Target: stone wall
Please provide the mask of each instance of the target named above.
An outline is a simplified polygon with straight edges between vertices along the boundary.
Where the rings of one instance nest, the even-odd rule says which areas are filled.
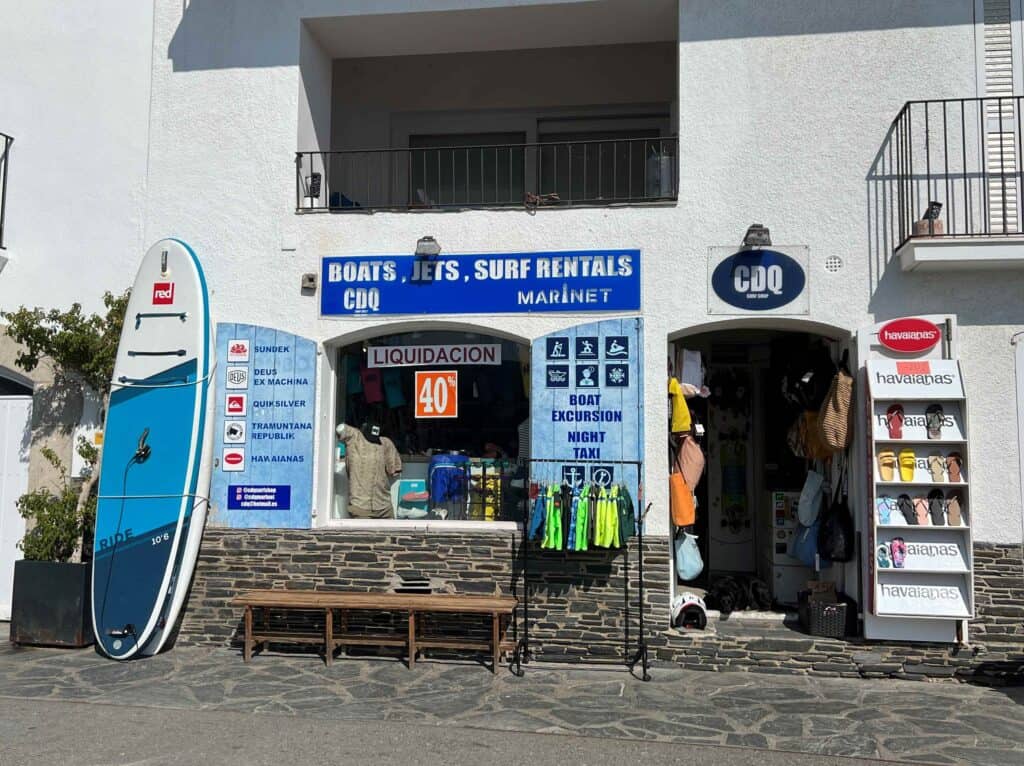
[[[193,644],[238,645],[243,613],[229,602],[240,591],[258,588],[380,590],[390,588],[399,573],[414,572],[455,593],[516,595],[523,602],[522,569],[518,534],[508,533],[379,532],[332,530],[236,530],[208,528],[179,640]],[[670,629],[668,622],[669,559],[665,556],[669,541],[657,536],[645,539],[645,630],[653,657],[696,669],[903,678],[971,678],[995,683],[1024,679],[1024,566],[1019,545],[976,545],[976,593],[978,617],[971,624],[971,645],[965,649],[941,644],[896,644],[811,637],[783,623],[754,623],[744,620],[711,620],[708,631],[684,633]],[[528,597],[531,648],[538,660],[579,661],[621,661],[633,654],[638,634],[638,547],[635,538],[626,550],[573,554],[544,552],[531,547]],[[455,629],[483,635],[487,628],[480,619],[447,617],[425,622],[425,629]],[[294,626],[301,618],[271,615]],[[521,622],[517,619],[511,634],[518,639]],[[379,615],[373,627],[382,627]]]

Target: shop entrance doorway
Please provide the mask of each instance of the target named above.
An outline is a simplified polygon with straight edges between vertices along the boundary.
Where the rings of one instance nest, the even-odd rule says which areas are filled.
[[[807,331],[742,328],[690,334],[669,343],[670,392],[681,392],[692,419],[687,437],[672,432],[680,423],[668,424],[670,467],[684,437],[698,442],[706,460],[704,473],[694,490],[696,505],[695,524],[685,529],[673,527],[673,547],[687,534],[694,535],[704,566],[699,575],[685,579],[676,566],[673,578],[673,594],[686,590],[708,596],[708,607],[719,610],[788,612],[796,607],[798,593],[811,580],[843,579],[841,566],[833,571],[807,565],[792,555],[791,543],[797,528],[796,506],[809,470],[818,470],[832,486],[839,481],[846,458],[842,452],[825,459],[809,456],[793,443],[793,425],[809,411],[818,409],[850,341]],[[856,591],[857,583],[837,582],[837,590]],[[670,394],[670,410],[683,405]],[[737,598],[722,603],[723,590]],[[732,583],[737,583],[741,593],[733,593]],[[672,388],[672,377],[681,384]]]

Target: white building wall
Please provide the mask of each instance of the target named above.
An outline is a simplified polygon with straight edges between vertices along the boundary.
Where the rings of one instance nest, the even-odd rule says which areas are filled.
[[[436,212],[295,216],[294,154],[305,135],[299,117],[319,122],[305,94],[323,91],[324,54],[313,56],[319,80],[300,74],[301,19],[317,16],[529,4],[525,3],[385,2],[182,2],[157,0],[154,20],[150,162],[142,242],[174,234],[191,243],[205,263],[217,318],[275,326],[322,341],[355,336],[371,327],[407,320],[320,319],[318,297],[300,294],[300,274],[317,271],[324,255],[410,253],[419,237],[432,233],[448,253],[634,247],[642,249],[646,346],[646,499],[654,503],[650,531],[667,533],[667,485],[662,457],[667,403],[661,385],[667,336],[708,322],[707,247],[738,243],[751,221],[765,222],[777,243],[810,246],[810,322],[851,331],[885,317],[951,311],[959,315],[975,433],[972,492],[978,541],[1019,541],[1021,534],[1013,418],[1009,415],[1012,387],[1011,329],[1021,323],[1018,280],[999,273],[951,277],[904,274],[890,261],[893,244],[878,196],[884,184],[876,162],[892,120],[907,99],[976,96],[973,0],[822,2],[818,0],[680,0],[678,58],[681,173],[678,206],[580,210]],[[563,315],[497,317],[459,316],[454,320],[528,339],[599,316]],[[38,275],[19,284],[24,295],[45,293]],[[841,256],[845,267],[833,275],[822,268],[827,255]]]
[[[10,261],[0,277],[0,310],[22,305],[66,306],[78,300],[89,310],[100,309],[103,290],[121,291],[130,285],[141,253],[147,148],[153,3],[144,1],[126,3],[109,0],[85,3],[0,0],[0,131],[14,136],[7,188],[6,253]]]

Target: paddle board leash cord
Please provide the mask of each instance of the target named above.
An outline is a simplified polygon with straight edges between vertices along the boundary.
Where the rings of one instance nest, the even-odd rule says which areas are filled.
[[[145,462],[152,455],[152,449],[146,442],[150,431],[149,427],[145,427],[140,435],[136,451],[128,461],[123,474],[123,486],[126,490],[128,472],[132,465]],[[112,629],[107,631],[108,635],[115,637],[124,637],[129,635],[137,637],[135,626],[129,623],[120,629]],[[113,570],[113,562],[119,543],[115,536],[114,542],[110,557],[111,562],[108,568],[106,581],[104,589],[104,594],[108,593],[110,580]],[[120,532],[124,512],[126,496],[122,496],[118,520],[116,528]],[[108,599],[104,596],[104,601],[100,616],[102,623]],[[97,497],[97,501],[111,497]]]
[[[123,375],[115,380],[115,385],[125,388],[167,388],[197,385],[211,380],[216,372],[216,365],[214,365],[208,374],[202,378],[192,379],[188,376],[175,378],[166,378],[156,383],[145,383],[153,378],[131,378]],[[143,352],[134,352],[140,355],[148,355]],[[158,352],[161,354],[178,352]],[[153,356],[158,353],[153,351]]]

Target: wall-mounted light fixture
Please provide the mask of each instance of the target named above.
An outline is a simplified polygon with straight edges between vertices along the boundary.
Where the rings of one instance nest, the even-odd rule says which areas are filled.
[[[758,223],[755,223],[748,227],[747,231],[743,239],[743,246],[746,248],[771,247],[772,243],[768,227]]]
[[[415,253],[416,256],[424,258],[433,258],[438,256],[441,251],[441,247],[434,237],[428,235],[420,238],[417,242]]]
[[[312,172],[309,177],[308,182],[308,192],[307,196],[314,199],[319,199],[321,192],[321,183],[322,177],[320,172]]]

